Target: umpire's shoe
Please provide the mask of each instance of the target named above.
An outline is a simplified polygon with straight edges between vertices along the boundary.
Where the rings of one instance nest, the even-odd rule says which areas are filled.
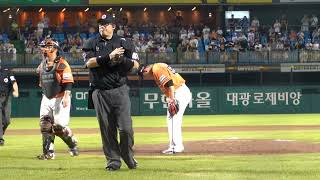
[[[54,160],[55,158],[55,153],[49,153],[45,154],[41,154],[36,157],[40,160]]]
[[[106,165],[106,170],[109,171],[116,171],[120,169],[120,166],[108,165],[107,167]]]
[[[137,160],[133,158],[133,165],[127,167],[130,169],[137,169],[138,165],[138,164]]]

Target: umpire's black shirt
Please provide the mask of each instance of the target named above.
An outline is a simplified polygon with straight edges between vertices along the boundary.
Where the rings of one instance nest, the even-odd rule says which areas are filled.
[[[0,67],[0,95],[4,96],[2,95],[8,96],[9,94],[12,90],[12,84],[15,80],[16,81],[14,77],[10,72],[8,69],[4,69]]]
[[[86,43],[85,43],[83,48],[85,60],[86,62],[90,58],[95,57],[97,58],[97,62],[99,65],[99,67],[89,69],[89,78],[90,86],[94,89],[101,89],[105,90],[112,89],[119,87],[127,83],[127,73],[130,71],[134,64],[131,60],[133,52],[133,44],[127,39],[121,38],[114,33],[111,39],[105,39],[99,35],[97,38],[91,39]],[[114,49],[122,47],[125,49],[124,57],[123,55],[118,62],[114,62],[109,59],[109,55]]]

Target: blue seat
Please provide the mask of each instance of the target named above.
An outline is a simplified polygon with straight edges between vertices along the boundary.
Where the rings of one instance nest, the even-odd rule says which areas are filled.
[[[59,39],[59,38],[58,34],[52,34],[52,37],[57,40]]]
[[[8,42],[9,40],[8,34],[4,33],[3,32],[2,37],[4,42]]]
[[[89,39],[90,38],[94,38],[98,36],[98,33],[94,33],[92,34],[88,34]]]
[[[83,39],[87,39],[88,37],[86,33],[80,33],[80,38]]]

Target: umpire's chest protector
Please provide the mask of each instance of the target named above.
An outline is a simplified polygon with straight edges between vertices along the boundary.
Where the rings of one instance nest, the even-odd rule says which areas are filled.
[[[58,63],[55,62],[51,70],[47,71],[46,64],[44,61],[42,64],[42,70],[40,76],[40,81],[43,93],[47,98],[52,98],[62,91],[62,87],[60,81],[60,79],[58,79],[58,76],[56,72],[57,66]]]

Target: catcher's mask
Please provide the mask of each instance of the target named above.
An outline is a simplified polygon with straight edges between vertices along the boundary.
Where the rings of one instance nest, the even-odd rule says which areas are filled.
[[[57,41],[52,38],[47,38],[43,40],[39,45],[41,50],[45,57],[49,57],[53,55],[52,54],[56,53],[57,56],[59,54],[57,54],[60,47],[59,48],[59,44],[58,41]]]

